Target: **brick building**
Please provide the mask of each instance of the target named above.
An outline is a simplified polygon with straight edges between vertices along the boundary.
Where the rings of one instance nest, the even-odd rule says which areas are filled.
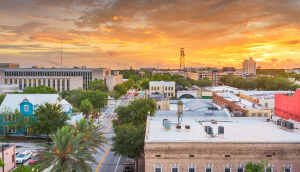
[[[300,101],[300,90],[296,90],[296,91],[292,96],[282,95],[276,94],[275,97],[275,107],[274,107],[276,115],[285,119],[291,119],[300,122],[300,105],[299,107]]]
[[[221,107],[228,108],[229,111],[234,113],[234,112],[238,111],[242,113],[243,116],[248,117],[266,117],[271,116],[273,112],[273,110],[250,101],[237,96],[231,93],[220,93],[214,92],[213,95],[213,103]]]
[[[285,171],[293,172],[300,171],[300,145],[299,130],[287,131],[274,124],[272,121],[266,122],[266,118],[246,118],[242,117],[238,118],[218,117],[213,118],[209,117],[186,117],[185,114],[179,128],[177,124],[177,117],[168,116],[152,117],[148,117],[147,124],[145,142],[145,172],[172,172],[176,171],[183,172],[246,172],[245,165],[250,161],[257,163],[267,159],[269,163],[265,168],[271,167],[273,171],[281,171],[283,166]],[[209,134],[209,131],[205,132],[205,126],[211,127],[212,134]],[[223,133],[218,127],[223,126]]]

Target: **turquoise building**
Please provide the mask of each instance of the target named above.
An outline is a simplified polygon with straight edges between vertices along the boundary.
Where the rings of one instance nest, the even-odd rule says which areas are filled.
[[[17,109],[20,113],[24,115],[24,117],[28,117],[34,114],[34,112],[38,107],[39,106],[46,103],[57,104],[61,104],[63,109],[63,113],[70,114],[71,112],[72,107],[66,100],[59,98],[61,97],[57,94],[7,94],[0,107],[0,112],[2,113],[7,110],[9,110],[13,112]],[[22,136],[29,135],[34,133],[35,132],[29,129],[24,129],[20,131],[12,127],[7,127],[3,121],[4,120],[1,120],[0,127],[0,135],[4,135],[5,134],[4,129],[5,126],[6,128],[7,133],[11,136]],[[1,115],[0,118],[2,118]]]

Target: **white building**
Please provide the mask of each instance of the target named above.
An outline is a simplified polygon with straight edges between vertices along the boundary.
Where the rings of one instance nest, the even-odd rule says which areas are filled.
[[[251,56],[250,60],[245,60],[243,63],[243,72],[246,72],[247,75],[251,74],[256,75],[256,63]]]
[[[72,68],[6,68],[0,69],[0,84],[18,84],[20,91],[29,86],[38,86],[42,85],[50,87],[58,91],[62,91],[76,89],[80,87],[84,89],[88,89],[89,82],[96,78],[105,80],[105,82],[110,89],[115,85],[122,82],[122,75],[111,75],[111,70],[104,68],[77,68]]]
[[[159,93],[165,95],[169,97],[175,97],[175,81],[150,81],[149,84],[149,88],[150,94]]]

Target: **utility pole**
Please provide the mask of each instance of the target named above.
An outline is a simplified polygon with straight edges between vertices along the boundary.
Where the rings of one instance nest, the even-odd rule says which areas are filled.
[[[61,69],[62,67],[62,40],[61,42]]]

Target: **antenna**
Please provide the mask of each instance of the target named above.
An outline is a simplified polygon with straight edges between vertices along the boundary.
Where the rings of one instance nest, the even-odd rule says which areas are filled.
[[[62,67],[62,40],[61,42],[61,69]]]
[[[184,48],[181,48],[181,52],[180,61],[180,70],[185,70],[185,59]]]

